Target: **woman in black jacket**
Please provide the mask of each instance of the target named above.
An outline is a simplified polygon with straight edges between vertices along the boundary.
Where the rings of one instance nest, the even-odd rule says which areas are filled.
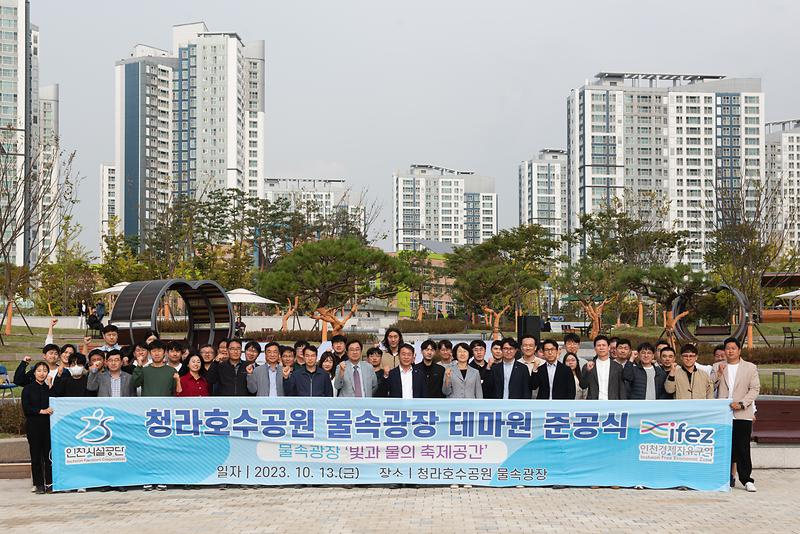
[[[25,386],[22,393],[22,404],[24,413],[26,417],[26,432],[30,450],[32,478],[37,494],[45,494],[46,486],[52,485],[52,467],[50,459],[51,448],[50,435],[50,415],[54,412],[49,406],[50,391],[48,386],[45,382],[49,372],[49,366],[44,362],[38,362],[33,368],[34,381]]]

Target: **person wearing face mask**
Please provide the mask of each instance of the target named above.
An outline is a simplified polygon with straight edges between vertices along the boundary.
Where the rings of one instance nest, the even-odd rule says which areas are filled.
[[[87,389],[87,377],[86,368],[78,362],[78,355],[74,354],[70,356],[66,366],[60,367],[53,382],[50,395],[53,397],[77,397],[94,396]]]

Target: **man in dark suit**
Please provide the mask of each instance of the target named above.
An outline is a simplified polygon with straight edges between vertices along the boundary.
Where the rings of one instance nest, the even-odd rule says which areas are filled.
[[[588,389],[587,400],[626,400],[626,392],[623,377],[623,367],[610,358],[610,346],[608,338],[603,335],[598,335],[594,340],[594,345],[596,356],[594,360],[587,362],[584,368],[580,381],[581,388]]]
[[[530,378],[531,389],[538,390],[537,400],[574,400],[576,395],[574,378],[570,369],[558,360],[559,352],[558,343],[550,338],[542,342],[543,355],[546,363],[540,366],[534,359],[534,368]]]
[[[491,369],[495,390],[495,398],[500,399],[531,399],[530,378],[530,373],[527,366],[515,359],[518,347],[516,341],[512,338],[505,338],[502,343],[502,361],[494,364]]]
[[[387,372],[384,372],[384,380],[380,387],[379,396],[407,399],[418,398],[426,398],[428,391],[425,375],[422,371],[414,366],[415,350],[413,346],[406,343],[400,344],[398,357],[399,365]]]

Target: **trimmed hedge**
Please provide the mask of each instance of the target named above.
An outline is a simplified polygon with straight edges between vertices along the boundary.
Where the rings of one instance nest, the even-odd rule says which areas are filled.
[[[800,364],[800,347],[764,347],[758,346],[749,351],[746,347],[742,349],[742,357],[747,361],[757,364]],[[704,364],[709,364],[713,363],[713,350],[716,343],[698,343],[698,362]],[[647,337],[629,336],[624,336],[631,341],[634,351],[640,343],[649,342],[654,345],[657,339]],[[678,356],[678,363],[680,363],[679,354]]]
[[[414,333],[421,332],[433,334],[440,334],[463,333],[473,325],[468,321],[453,319],[434,319],[418,321],[407,319],[403,319],[390,326],[398,329],[402,332],[412,332]]]
[[[246,332],[245,338],[260,341],[264,341],[268,339],[279,341],[293,342],[298,341],[308,341],[316,343],[321,343],[321,330],[292,330],[285,332],[276,331],[270,332],[259,331]],[[359,332],[351,332],[344,330],[343,335],[349,340],[353,339],[361,341],[364,345],[373,344],[378,341],[374,334]],[[328,340],[332,337],[330,329],[328,333]]]
[[[21,402],[2,402],[0,405],[0,433],[4,433],[16,435],[25,435],[25,418]]]

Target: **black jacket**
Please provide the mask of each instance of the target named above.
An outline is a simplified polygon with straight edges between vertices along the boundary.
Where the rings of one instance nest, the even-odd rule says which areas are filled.
[[[28,384],[23,388],[22,395],[22,405],[25,416],[30,420],[37,420],[49,418],[50,417],[39,413],[40,410],[45,409],[49,407],[50,389],[46,384],[39,384],[35,382]]]
[[[330,374],[323,370],[318,365],[312,374],[304,365],[300,370],[293,371],[289,377],[284,379],[283,386],[284,396],[307,397],[333,397],[333,389]]]
[[[487,368],[486,362],[482,367],[476,364],[474,360],[469,363],[469,365],[477,370],[480,375],[484,399],[491,399],[495,398],[495,391],[493,378],[493,374],[491,368]]]
[[[444,377],[444,367],[433,362],[429,367],[423,361],[413,366],[420,370],[425,378],[427,390],[427,398],[445,398],[442,392],[442,388]]]
[[[647,378],[646,372],[642,366],[627,362],[623,369],[623,378],[628,387],[630,400],[645,400],[646,396]],[[655,372],[655,389],[656,399],[660,400],[671,399],[672,395],[666,393],[664,386],[667,376],[666,372],[660,367],[653,365]]]
[[[621,365],[609,357],[610,363],[607,396],[609,400],[626,400],[626,390],[623,379],[623,369]],[[599,397],[599,384],[595,356],[595,366],[589,371],[588,366],[584,366],[580,381],[581,388],[588,389],[587,396],[587,400],[597,400]]]
[[[16,370],[14,376],[13,383],[20,387],[23,387],[28,384],[35,382],[34,374],[33,369],[27,370],[28,363],[24,361],[21,361]]]
[[[531,399],[530,377],[530,373],[527,366],[518,360],[514,360],[514,362],[509,383],[509,390],[508,399]],[[504,361],[494,363],[491,369],[495,391],[494,398],[499,399],[504,399]]]
[[[402,383],[399,366],[390,370],[388,376],[382,383],[379,388],[377,396],[396,398],[402,398]],[[413,398],[427,398],[428,389],[424,372],[412,365],[412,392]]]
[[[576,395],[575,385],[575,381],[571,370],[561,362],[557,360],[553,383],[553,389],[552,400],[574,400]],[[546,363],[539,366],[536,372],[531,373],[531,389],[538,389],[537,400],[550,400],[550,388],[549,377]]]
[[[80,378],[76,379],[72,377],[68,369],[64,369],[60,375],[57,374],[54,379],[50,394],[53,397],[81,397],[96,396],[96,392],[88,391],[86,387],[87,385],[88,376],[85,372]]]
[[[214,396],[249,396],[250,394],[247,388],[247,364],[241,359],[237,366],[231,365],[228,361],[218,362],[216,361],[212,362],[205,376],[210,385],[215,386],[214,391]]]

